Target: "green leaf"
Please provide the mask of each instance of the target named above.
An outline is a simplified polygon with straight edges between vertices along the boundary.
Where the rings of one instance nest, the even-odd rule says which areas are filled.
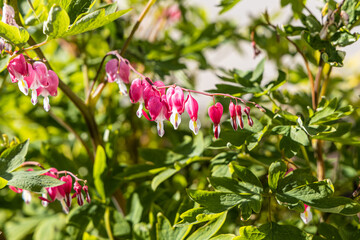
[[[61,37],[61,35],[67,31],[70,24],[70,19],[68,15],[65,10],[63,10],[60,6],[56,5],[54,5],[50,10],[47,21],[44,22],[43,32],[47,35],[49,39],[58,38],[56,37]]]
[[[9,55],[11,54],[6,54],[5,56],[0,58],[0,73],[5,70],[7,66],[11,56]]]
[[[172,227],[169,221],[162,213],[158,213],[157,217],[156,230],[156,239],[161,240],[167,240],[169,239],[180,240],[184,239],[191,229],[191,226],[173,227],[175,228]]]
[[[328,224],[323,222],[319,224],[318,230],[318,234],[324,237],[325,237],[326,240],[343,240],[340,235],[339,232],[339,230],[330,224]]]
[[[357,33],[351,34],[348,30],[342,29],[341,30],[337,32],[333,35],[331,37],[331,41],[333,45],[338,46],[336,45],[343,47],[351,44],[357,41],[359,37],[359,36]]]
[[[8,181],[8,185],[27,190],[37,193],[46,193],[46,192],[45,188],[58,186],[64,184],[64,182],[52,177],[45,175],[39,175],[48,171],[49,170],[45,170],[41,171],[19,171],[11,173],[9,173],[2,177]]]
[[[308,238],[306,233],[295,227],[290,225],[278,225],[277,223],[271,222],[272,223],[267,223],[259,227],[251,226],[245,226],[240,228],[239,233],[240,231],[240,235],[233,240],[275,240],[280,239],[303,240],[307,240]]]
[[[250,199],[251,195],[249,194],[239,194],[224,192],[218,192],[202,190],[195,190],[187,189],[187,192],[189,196],[193,201],[197,202],[206,208],[210,211],[216,213],[224,212],[225,211],[232,208],[237,205],[242,201]]]
[[[180,215],[180,218],[182,218],[182,221],[178,222],[176,225],[176,226],[191,225],[212,220],[217,218],[223,213],[214,213],[203,207],[199,207],[197,208],[193,208],[186,211]]]
[[[98,146],[97,148],[93,171],[94,184],[97,191],[101,197],[104,202],[106,199],[106,194],[104,182],[104,176],[106,173],[107,165],[105,152],[102,146]]]
[[[126,13],[130,11],[132,9],[123,10],[107,15],[105,15],[106,10],[104,9],[100,9],[98,10],[93,12],[85,15],[80,18],[75,20],[75,21],[71,26],[69,30],[63,34],[63,37],[67,36],[76,35],[85,32],[90,31],[103,26],[115,20]]]
[[[286,164],[282,161],[279,161],[272,163],[269,168],[268,184],[269,184],[270,189],[275,193],[278,185],[278,182],[285,174],[287,170],[287,168]]]
[[[64,8],[67,12],[70,17],[70,22],[73,23],[78,16],[86,12],[95,4],[96,0],[72,0],[70,1],[65,1],[64,2],[68,2],[66,4],[66,8]],[[59,2],[63,2],[63,1],[61,1]]]
[[[19,28],[14,26],[12,26],[2,22],[0,22],[0,37],[2,37],[12,43],[16,45],[22,45],[26,43],[29,38],[29,34],[24,28],[20,27]]]
[[[240,2],[242,0],[221,0],[220,4],[217,6],[222,7],[222,9],[219,14],[222,14],[228,11],[233,8],[236,4]]]
[[[169,168],[171,169],[167,169],[156,176],[153,179],[151,183],[151,186],[153,190],[154,192],[160,184],[165,181],[172,176],[177,172],[180,170]]]
[[[338,213],[340,214],[349,216],[354,215],[360,212],[360,203],[349,198],[343,197],[330,197],[332,198],[327,198],[319,200],[312,202],[310,206],[324,212]]]
[[[25,161],[25,157],[27,153],[28,150],[29,140],[26,140],[26,141],[10,148],[9,148],[2,152],[0,156],[0,176],[4,175],[5,173],[9,173],[16,169],[17,168]]]
[[[0,178],[0,189],[4,188],[7,184],[9,182],[7,180],[1,177]]]
[[[139,194],[135,192],[132,196],[131,199],[131,203],[130,210],[127,215],[126,218],[132,222],[134,224],[140,223],[143,211],[143,206],[140,200]]]
[[[215,234],[216,234],[224,223],[226,219],[227,213],[228,212],[224,212],[216,219],[211,221],[205,225],[198,229],[186,239],[189,240],[208,239],[209,239]]]
[[[217,236],[211,238],[210,240],[231,240],[237,236],[233,234],[221,234]]]
[[[244,182],[249,183],[255,186],[256,186],[256,192],[260,193],[264,190],[260,181],[250,170],[245,167],[239,165],[235,162],[231,162],[229,167],[235,175],[237,177]]]

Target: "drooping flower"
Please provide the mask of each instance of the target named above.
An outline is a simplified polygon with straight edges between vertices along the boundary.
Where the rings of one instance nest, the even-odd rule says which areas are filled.
[[[217,139],[219,137],[220,133],[220,125],[221,117],[223,113],[223,107],[221,103],[218,102],[214,105],[209,107],[208,112],[210,118],[214,124],[213,129],[215,138]]]
[[[198,105],[197,101],[189,94],[185,103],[185,108],[190,118],[189,124],[189,128],[193,131],[195,135],[197,135],[201,126],[201,123],[199,119],[198,118]]]
[[[109,82],[115,82],[118,84],[120,92],[124,95],[126,96],[127,94],[127,89],[125,83],[129,83],[129,79],[130,69],[128,65],[128,64],[123,61],[122,60],[119,64],[119,60],[115,59],[110,59],[107,63],[105,68],[106,70],[107,77]]]
[[[75,194],[72,196],[75,197],[76,195],[77,199],[78,205],[81,206],[84,204],[84,198],[82,194],[82,186],[76,181],[74,185]]]
[[[248,124],[249,126],[253,126],[253,121],[250,115],[250,107],[244,107],[244,113],[247,115],[248,119]]]
[[[181,17],[181,12],[178,6],[179,5],[172,5],[165,9],[164,13],[165,17],[169,19],[169,20],[174,22],[178,21]]]
[[[312,217],[311,207],[305,204],[304,203],[305,210],[304,212],[300,214],[300,216],[302,220],[305,224],[307,224],[311,221],[313,216]]]
[[[171,87],[167,90],[166,94],[166,98],[170,108],[170,110],[172,113],[170,119],[170,121],[174,127],[174,129],[177,129],[181,122],[181,115],[184,111],[184,102],[185,104],[183,90],[179,87]]]
[[[165,95],[165,89],[163,88],[157,89],[157,87],[162,87],[166,85],[161,81],[157,81],[152,85],[149,84],[145,81],[144,80],[146,86],[144,87],[143,96],[144,101],[146,110],[147,109],[149,109],[148,107],[148,103],[151,98],[151,97],[156,96],[160,97]]]
[[[242,130],[244,128],[244,124],[242,116],[242,112],[241,107],[240,105],[236,105],[236,113],[237,123]]]
[[[69,213],[69,204],[71,204],[69,200],[69,202],[65,202],[66,195],[70,192],[68,192],[69,188],[69,184],[67,179],[63,179],[68,182],[65,182],[60,186],[45,188],[47,190],[49,197],[50,195],[50,200],[47,199],[47,197],[40,197],[38,198],[45,202],[54,202],[55,200],[59,200],[62,206],[63,211],[67,214]],[[50,171],[44,174],[45,175],[55,178],[59,178],[54,174],[58,173],[56,169],[51,169]],[[71,183],[70,185],[70,191],[71,189]]]
[[[57,96],[57,91],[59,83],[59,79],[56,73],[49,69],[47,77],[48,85],[47,87],[39,87],[37,90],[37,96],[41,96],[40,95],[44,97],[43,105],[46,112],[47,110],[47,113],[50,109],[50,105],[49,96]]]
[[[144,88],[148,85],[149,85],[146,81],[139,79],[134,79],[136,80],[132,81],[129,91],[130,102],[135,103],[140,102],[139,107],[136,113],[139,118],[141,118],[142,114],[143,107],[144,103],[143,92],[144,94]]]
[[[237,119],[236,106],[231,100],[229,106],[230,119],[231,117],[230,121],[231,125],[236,132],[237,128]]]
[[[28,63],[29,74],[25,79],[27,83],[29,88],[32,90],[32,94],[31,101],[33,105],[36,105],[37,103],[38,89],[42,87],[44,88],[45,87],[49,86],[48,71],[48,70],[45,64],[41,62],[35,62],[32,66]]]
[[[27,83],[24,79],[28,74],[28,64],[25,59],[25,57],[21,54],[9,61],[7,68],[9,72],[11,80],[14,83],[18,82],[18,86],[20,90],[20,91],[26,95],[28,95],[28,89],[29,87]]]
[[[84,191],[86,196],[86,200],[89,204],[91,201],[91,200],[88,190],[88,186],[86,185],[84,185],[83,188]]]
[[[166,97],[164,94],[162,97],[156,96],[151,97],[148,103],[149,114],[150,114],[152,121],[155,121],[157,124],[157,128],[158,134],[161,138],[165,133],[164,128],[164,120],[169,120],[171,113],[169,109],[168,103],[166,101]]]

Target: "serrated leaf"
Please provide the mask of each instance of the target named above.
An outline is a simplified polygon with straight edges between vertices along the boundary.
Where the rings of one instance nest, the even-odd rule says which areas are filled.
[[[0,176],[4,175],[5,173],[9,173],[16,169],[17,168],[25,161],[25,157],[27,153],[28,150],[29,140],[26,140],[26,141],[15,146],[9,148],[2,152],[0,156]]]
[[[228,212],[224,212],[216,219],[211,221],[205,225],[198,229],[186,239],[189,240],[209,239],[211,238],[214,234],[216,234],[224,223],[226,219],[227,213]]]
[[[97,148],[94,165],[93,170],[93,172],[94,184],[97,191],[100,195],[103,201],[107,200],[106,199],[106,194],[104,182],[104,175],[106,172],[107,167],[106,156],[105,152],[102,146],[98,146]]]
[[[61,37],[63,33],[67,31],[70,24],[70,19],[66,11],[59,6],[58,5],[54,5],[50,10],[47,21],[44,22],[43,33],[47,35],[49,39],[58,38],[56,37]]]
[[[98,10],[93,12],[85,15],[78,19],[73,23],[68,31],[63,34],[63,37],[67,36],[76,35],[85,32],[90,31],[103,26],[115,20],[126,13],[130,11],[132,9],[123,10],[107,15],[105,15],[106,10],[104,9],[100,9]]]
[[[22,45],[26,43],[28,41],[29,37],[29,33],[23,28],[21,27],[17,28],[19,27],[9,25],[3,22],[0,22],[0,37],[2,37],[12,43],[16,45]]]
[[[338,213],[340,214],[349,216],[354,215],[360,212],[360,203],[349,198],[343,197],[332,197],[330,198],[329,198],[318,200],[311,204],[311,208],[312,207],[324,212]]]
[[[250,80],[252,82],[256,82],[260,83],[262,79],[263,71],[264,73],[265,61],[267,59],[263,58],[258,64],[252,74],[252,76]]]

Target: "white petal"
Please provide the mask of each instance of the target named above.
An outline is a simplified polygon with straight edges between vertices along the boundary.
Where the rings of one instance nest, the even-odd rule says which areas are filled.
[[[178,128],[181,122],[181,116],[176,110],[171,114],[170,121],[174,127],[175,131]]]
[[[142,116],[143,103],[141,102],[137,111],[136,114],[138,118],[141,118]]]
[[[25,203],[27,204],[31,202],[32,197],[30,191],[26,190],[23,190],[22,195],[22,197]]]
[[[122,95],[126,96],[128,95],[127,92],[127,88],[124,82],[118,79],[116,81],[117,85],[118,83],[119,89]]]
[[[191,120],[189,122],[189,128],[193,131],[195,135],[197,135],[201,126],[201,124],[200,120],[195,121]]]
[[[161,138],[163,136],[165,132],[164,129],[164,125],[163,121],[157,121],[157,126],[158,134]]]
[[[62,207],[62,208],[64,212],[64,213],[68,214],[69,212],[69,208],[66,204],[64,199],[62,199],[60,200]]]
[[[312,213],[310,209],[312,208],[308,207],[307,208],[304,212],[300,214],[300,216],[304,223],[307,224],[312,220]]]
[[[33,105],[36,105],[38,101],[37,98],[37,92],[35,88],[34,90],[33,88],[32,93],[31,101]]]
[[[19,90],[26,95],[28,95],[28,87],[27,82],[22,79],[23,80],[19,80],[18,83]]]
[[[44,207],[47,207],[48,206],[48,202],[43,200],[41,202]],[[47,195],[48,194],[44,193],[42,195],[43,198],[47,199]]]
[[[46,112],[48,112],[50,109],[49,97],[47,95],[45,98],[44,96],[43,106]]]

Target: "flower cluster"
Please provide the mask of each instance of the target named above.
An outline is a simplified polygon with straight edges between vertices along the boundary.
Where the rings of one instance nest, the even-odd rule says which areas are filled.
[[[189,128],[197,135],[202,124],[198,118],[198,103],[193,97],[191,93],[195,93],[210,96],[222,96],[231,98],[246,103],[246,101],[227,94],[212,94],[186,89],[175,85],[167,86],[161,81],[153,81],[139,73],[130,65],[129,61],[116,54],[115,55],[119,58],[110,60],[106,65],[106,71],[108,82],[116,82],[119,86],[121,94],[127,95],[126,83],[129,83],[129,75],[130,69],[142,77],[132,81],[129,91],[129,95],[131,103],[139,103],[139,107],[136,113],[139,118],[144,115],[148,120],[157,122],[158,134],[161,138],[164,134],[164,121],[168,119],[176,130],[181,122],[181,115],[186,111],[190,117]],[[231,100],[229,108],[232,126],[236,131],[238,125],[241,129],[244,127],[243,118],[243,113],[247,115],[249,127],[253,125],[253,121],[250,115],[250,107],[246,106],[242,109],[240,105],[235,105]],[[208,109],[208,113],[210,118],[214,124],[213,129],[215,138],[219,138],[221,118],[223,114],[223,105],[218,102]],[[263,111],[259,105],[255,104],[256,107]],[[188,92],[186,99],[184,92]]]
[[[11,60],[10,61],[7,67],[12,83],[18,83],[19,90],[28,96],[29,88],[32,92],[31,96],[31,100],[32,104],[36,105],[38,101],[37,99],[40,95],[44,97],[43,103],[45,111],[49,111],[50,109],[49,96],[56,96],[59,83],[59,79],[55,72],[47,69],[46,65],[42,62],[36,61],[32,64],[28,63],[22,53]]]
[[[80,186],[79,181],[83,181],[67,171],[59,172],[56,168],[52,168],[47,172],[43,174],[57,179],[65,183],[59,186],[45,188],[48,194],[44,193],[40,198],[43,206],[47,208],[48,204],[56,200],[60,201],[63,210],[66,214],[69,213],[69,209],[71,206],[72,198],[77,198],[78,205],[82,206],[84,203],[84,196],[82,192],[84,192],[86,201],[90,203],[91,201],[87,185]],[[22,197],[24,201],[28,204],[32,200],[31,192],[27,190],[17,188],[13,186],[9,186],[10,189],[17,193],[22,193]],[[72,188],[73,188],[75,192],[71,196]],[[72,176],[74,177],[75,183],[73,184]],[[26,171],[33,171],[33,169],[29,169]],[[59,175],[65,173],[65,176],[61,176]],[[50,199],[47,198],[49,194]]]

